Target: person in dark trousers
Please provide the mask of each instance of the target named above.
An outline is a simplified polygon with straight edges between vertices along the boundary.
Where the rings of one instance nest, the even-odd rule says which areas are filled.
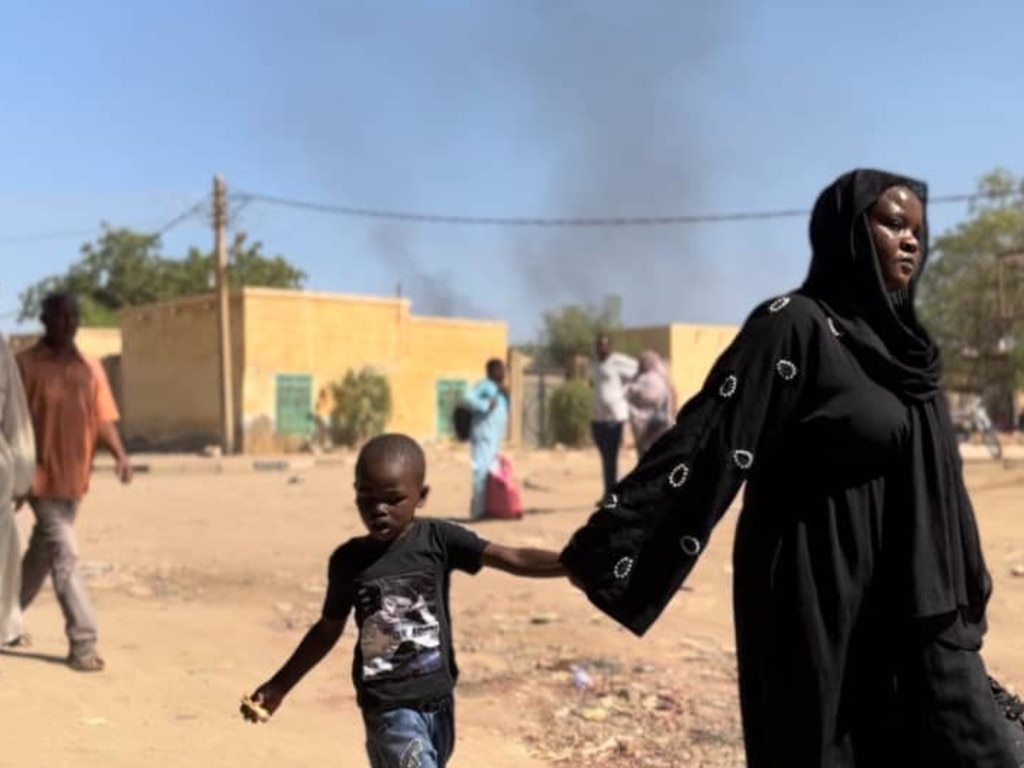
[[[860,169],[842,176],[820,193],[811,218],[812,265],[802,288],[758,306],[714,366],[701,391],[682,408],[676,423],[573,536],[561,556],[570,577],[596,606],[638,635],[646,632],[680,588],[741,485],[746,487],[734,548],[734,609],[743,728],[748,768],[870,768],[918,765],[933,768],[1017,768],[1006,722],[999,711],[980,653],[992,587],[940,378],[940,353],[914,312],[915,289],[927,259],[926,188],[922,183],[885,172]]]
[[[595,357],[591,365],[591,382],[593,389],[592,438],[600,454],[604,494],[608,494],[618,479],[618,460],[621,448],[624,427],[629,417],[629,406],[626,387],[637,375],[639,368],[638,361],[626,355],[613,351],[610,336],[601,333],[595,340]]]
[[[356,463],[356,504],[368,535],[349,540],[335,551],[329,562],[327,592],[320,620],[310,629],[286,664],[243,703],[242,714],[253,723],[273,714],[290,690],[335,646],[352,611],[359,631],[351,673],[366,728],[368,757],[372,768],[445,768],[455,745],[453,694],[458,675],[451,629],[449,591],[451,571],[458,569],[475,575],[484,565],[527,578],[564,576],[557,552],[524,548],[511,548],[486,541],[460,525],[435,519],[418,519],[415,512],[425,504],[430,489],[425,484],[425,457],[418,443],[403,434],[388,434],[370,440],[361,451]]]

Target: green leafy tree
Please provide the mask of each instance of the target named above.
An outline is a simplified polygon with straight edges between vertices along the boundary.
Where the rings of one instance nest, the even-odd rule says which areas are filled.
[[[392,396],[388,379],[372,368],[366,367],[357,372],[351,369],[341,382],[331,385],[334,403],[331,415],[332,437],[339,444],[354,447],[383,432],[390,418],[392,409]]]
[[[550,404],[549,438],[556,443],[573,447],[584,445],[588,441],[592,411],[592,392],[587,383],[579,379],[569,379],[562,384],[552,393]]]
[[[263,244],[259,241],[254,241],[248,245],[246,233],[237,233],[229,247],[229,283],[233,286],[256,286],[276,288],[301,288],[308,276],[280,255],[268,256],[263,253]],[[214,262],[214,254],[205,256],[212,270]]]
[[[80,297],[83,324],[89,326],[112,326],[118,323],[117,313],[122,307],[133,306],[209,292],[213,285],[214,254],[192,247],[184,259],[173,259],[162,254],[160,236],[104,225],[102,234],[96,241],[82,246],[80,258],[63,275],[49,276],[30,286],[20,296],[20,321],[38,318],[42,298],[54,290],[72,290]],[[229,246],[228,282],[234,286],[258,286],[282,288],[301,288],[307,276],[282,257],[264,255],[260,241],[248,242],[245,233],[238,233]]]
[[[1024,307],[1024,274],[1019,264],[1000,255],[1024,251],[1024,180],[1005,170],[999,169],[980,179],[979,201],[972,205],[969,218],[933,239],[929,267],[923,275],[920,293],[921,315],[943,351],[947,386],[952,388],[995,393],[995,398],[1005,402],[1013,387],[1022,384],[1021,332]]]
[[[613,335],[622,328],[621,315],[621,303],[618,297],[608,297],[600,306],[568,305],[542,315],[542,327],[540,347],[544,361],[568,370],[576,356],[593,354],[595,338],[602,333]]]
[[[114,229],[105,225],[103,233],[97,241],[82,246],[80,259],[69,267],[64,275],[47,277],[25,290],[20,297],[21,304],[20,321],[38,317],[42,300],[46,294],[56,290],[71,290],[78,294],[81,304],[83,325],[117,325],[116,311],[122,306],[156,301],[164,288],[156,269],[159,260],[160,241],[158,236],[142,234],[125,229]]]

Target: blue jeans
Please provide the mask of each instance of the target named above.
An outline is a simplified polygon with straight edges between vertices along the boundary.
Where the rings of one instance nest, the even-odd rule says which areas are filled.
[[[367,738],[366,746],[371,768],[445,768],[454,750],[455,729],[454,724],[454,700],[450,697],[426,711],[405,708],[376,712],[363,712]]]
[[[620,422],[604,421],[593,421],[591,424],[593,440],[600,454],[602,465],[603,486],[605,495],[609,494],[618,481],[618,458],[622,441],[624,424]]]

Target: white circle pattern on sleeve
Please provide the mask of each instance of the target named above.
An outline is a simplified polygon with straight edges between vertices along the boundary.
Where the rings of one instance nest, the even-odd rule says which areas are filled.
[[[732,458],[737,467],[744,470],[748,469],[752,466],[754,459],[754,454],[749,451],[741,449],[732,451]]]
[[[679,543],[681,548],[684,553],[692,557],[697,555],[701,550],[701,545],[699,540],[693,536],[685,535],[680,538]]]
[[[628,578],[633,568],[634,562],[633,558],[626,556],[619,559],[615,564],[613,568],[613,574],[616,579],[622,581]]]
[[[688,479],[690,470],[686,463],[681,463],[674,468],[673,468],[668,477],[669,484],[674,488],[680,488]]]
[[[797,376],[798,370],[796,366],[792,361],[785,359],[781,359],[777,361],[775,368],[778,374],[784,381],[791,381]]]

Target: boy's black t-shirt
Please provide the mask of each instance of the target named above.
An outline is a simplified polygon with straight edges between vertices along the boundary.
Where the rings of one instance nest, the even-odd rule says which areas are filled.
[[[434,701],[452,693],[458,676],[452,640],[449,601],[450,572],[456,568],[475,575],[482,566],[482,554],[487,542],[476,534],[456,524],[430,519],[414,520],[412,527],[401,539],[386,544],[366,536],[351,539],[336,550],[330,558],[327,593],[323,609],[324,619],[345,620],[354,607],[359,634],[354,656],[352,675],[359,705],[364,709],[380,710]]]

